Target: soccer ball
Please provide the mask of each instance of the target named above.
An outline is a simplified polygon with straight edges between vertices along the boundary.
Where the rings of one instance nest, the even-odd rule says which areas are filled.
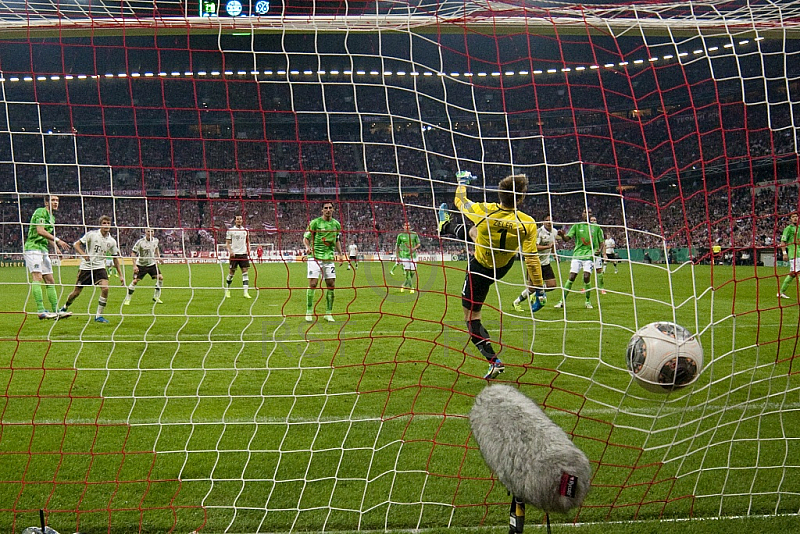
[[[668,393],[692,384],[699,376],[703,366],[703,349],[698,339],[682,326],[669,322],[654,322],[646,325],[633,334],[627,347],[626,362],[627,368],[636,382],[646,390],[657,393]]]

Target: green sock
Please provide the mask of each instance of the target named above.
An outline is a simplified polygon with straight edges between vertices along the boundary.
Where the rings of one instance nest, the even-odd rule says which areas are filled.
[[[407,288],[412,288],[412,280],[413,272],[411,271],[405,271],[405,277],[404,286],[409,287]]]
[[[565,285],[562,297],[563,300],[567,300],[566,299],[571,288],[572,288],[573,282],[572,280],[568,280],[565,284]]]
[[[790,274],[784,280],[781,285],[780,290],[781,293],[785,293],[786,290],[791,282],[792,282],[793,278]]]
[[[43,300],[42,283],[39,281],[32,281],[32,289],[33,295],[37,308],[37,313],[43,313],[46,311],[44,307]]]
[[[57,294],[54,286],[48,284],[46,287],[47,296],[52,308],[52,311],[57,312],[58,310],[58,303]]]
[[[598,279],[598,287],[601,289],[605,288],[604,287],[604,272],[603,274],[602,272],[597,275]]]
[[[329,315],[332,311],[333,305],[335,297],[334,290],[329,288],[326,292],[326,311]]]
[[[312,313],[314,304],[314,299],[315,289],[309,288],[307,290],[307,312],[308,314]]]
[[[590,283],[584,283],[585,296],[587,301],[591,300],[590,299],[590,295],[591,285]]]

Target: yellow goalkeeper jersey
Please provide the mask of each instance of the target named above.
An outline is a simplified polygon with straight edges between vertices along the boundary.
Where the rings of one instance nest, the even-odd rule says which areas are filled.
[[[477,237],[475,241],[475,258],[480,264],[489,269],[504,267],[513,259],[518,250],[522,252],[526,265],[530,282],[535,286],[539,287],[543,285],[541,269],[537,246],[537,224],[533,218],[520,210],[502,208],[498,203],[473,203],[466,198],[466,188],[460,185],[456,191],[455,206],[468,218],[473,222],[477,230]]]

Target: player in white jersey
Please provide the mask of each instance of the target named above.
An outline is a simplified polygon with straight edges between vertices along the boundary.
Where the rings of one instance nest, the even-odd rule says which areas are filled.
[[[615,273],[618,273],[618,267],[617,265],[619,257],[615,250],[616,246],[616,242],[610,234],[607,234],[607,238],[605,239],[604,244],[607,259],[605,263],[610,263],[613,265]]]
[[[349,261],[348,265],[347,270],[351,270],[351,263],[354,269],[358,269],[358,263],[357,259],[358,253],[358,247],[355,242],[351,242],[348,246],[348,257]]]
[[[119,256],[119,250],[116,240],[110,235],[111,225],[111,218],[104,215],[99,220],[99,229],[88,232],[72,245],[82,259],[79,268],[76,284],[73,290],[68,296],[66,304],[60,311],[66,313],[69,307],[80,294],[86,285],[96,285],[100,287],[101,293],[94,321],[98,323],[110,323],[103,316],[104,309],[107,303],[108,291],[108,274],[105,268],[105,256],[109,253],[116,268],[122,285],[125,286],[125,275]]]
[[[154,295],[152,300],[156,303],[163,303],[160,299],[160,295],[163,282],[163,276],[158,266],[158,258],[160,257],[159,240],[154,237],[154,231],[148,227],[145,231],[145,237],[139,239],[133,246],[132,251],[135,257],[133,276],[133,280],[127,289],[127,294],[122,305],[129,305],[136,286],[144,277],[148,275],[156,281]]]
[[[547,215],[537,233],[537,249],[542,269],[542,273],[546,288],[545,291],[551,291],[557,287],[557,280],[551,263],[555,258],[556,251],[555,246],[556,240],[561,240],[553,226],[550,215]],[[527,300],[530,296],[530,292],[527,288],[514,300],[512,304],[515,311],[522,312],[526,310],[522,307],[522,302]]]
[[[226,280],[225,298],[231,298],[230,287],[234,277],[237,267],[241,269],[244,294],[244,298],[250,299],[249,290],[249,277],[248,272],[250,264],[249,258],[250,242],[248,230],[243,225],[243,217],[240,215],[236,215],[233,226],[227,230],[226,237],[226,247],[229,258],[229,271]]]

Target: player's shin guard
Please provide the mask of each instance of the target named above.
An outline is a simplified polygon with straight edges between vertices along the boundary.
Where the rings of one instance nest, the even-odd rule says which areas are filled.
[[[32,291],[33,295],[37,308],[37,313],[42,313],[46,311],[44,307],[43,299],[42,284],[40,281],[32,281]]]
[[[58,299],[55,287],[51,285],[46,285],[46,291],[48,298],[51,305],[51,308],[54,312],[58,311]]]
[[[96,316],[102,316],[106,305],[107,303],[107,299],[102,297],[100,297],[98,301],[98,305],[96,313]]]
[[[315,289],[311,288],[309,288],[308,287],[306,296],[307,298],[307,313],[311,315],[314,305],[314,299]]]
[[[563,296],[562,295],[563,300],[566,300],[567,296],[568,296],[573,284],[573,280],[569,280],[565,283],[564,287]]]
[[[335,298],[335,294],[334,290],[329,288],[326,292],[326,311],[329,315],[332,311]]]
[[[518,298],[514,300],[514,304],[519,304],[524,301],[528,299],[530,295],[530,291],[526,288],[518,297]]]
[[[472,320],[467,322],[467,324],[472,342],[483,356],[489,361],[492,362],[496,359],[496,354],[491,344],[489,334],[482,324],[480,320]]]
[[[781,285],[780,289],[780,293],[785,294],[788,287],[794,278],[790,275],[788,275],[784,280]]]

